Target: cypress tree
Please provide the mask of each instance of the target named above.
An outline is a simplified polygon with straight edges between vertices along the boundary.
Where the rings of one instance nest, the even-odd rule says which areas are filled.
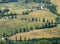
[[[30,29],[33,30],[33,27],[31,25]]]
[[[22,31],[20,28],[19,30],[20,34]]]
[[[27,29],[23,28],[23,32],[26,32],[26,30]]]
[[[19,39],[20,43],[22,41],[22,37],[20,35],[20,41]]]
[[[39,20],[40,22],[40,17]]]
[[[17,14],[15,12],[14,14],[15,18],[17,18]]]
[[[13,35],[13,31],[11,31],[11,35]]]
[[[25,43],[26,41],[26,36],[24,39]]]
[[[17,42],[17,35],[15,39]]]
[[[37,20],[39,19],[35,18],[36,21],[39,21]]]
[[[53,19],[51,22],[51,27],[55,26],[54,25]]]
[[[5,40],[8,41],[8,38],[6,36]]]
[[[6,37],[6,33],[4,31],[3,36],[4,37]]]
[[[45,18],[43,18],[42,22],[45,22]]]
[[[51,28],[51,24],[52,23],[48,22],[48,28]]]
[[[36,19],[32,18],[32,22]]]

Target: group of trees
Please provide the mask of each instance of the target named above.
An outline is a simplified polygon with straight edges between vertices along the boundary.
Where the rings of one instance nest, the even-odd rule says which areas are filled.
[[[25,3],[29,3],[33,2],[38,3],[51,3],[51,1],[49,0],[26,0]]]
[[[55,19],[57,24],[60,24],[60,16],[57,16],[56,19]]]
[[[58,16],[56,19],[56,22],[52,21],[54,20],[49,21],[44,18],[42,19],[42,23],[43,23],[45,24],[41,27],[43,28],[49,28],[56,27],[58,22],[60,22],[59,18],[60,19]],[[23,20],[28,20],[30,22],[41,22],[41,19],[39,18],[30,18],[32,19],[24,18],[20,19]],[[35,27],[39,27],[41,25],[38,25]]]
[[[16,13],[12,13],[12,11],[9,15],[8,12],[11,10],[7,9],[2,9],[4,10],[0,10],[0,18],[4,18],[8,17],[9,18],[17,18],[17,14]]]
[[[10,18],[14,19],[12,18],[17,18],[17,14],[15,13],[9,13],[11,14],[6,14],[0,15],[0,18],[6,18],[6,17]]]
[[[28,32],[35,29],[37,30],[38,29],[51,28],[56,27],[58,25],[56,24],[52,21],[51,22],[47,21],[46,23],[42,24],[42,26],[39,25],[41,24],[34,25],[36,26],[25,27],[18,29],[11,31],[10,34],[9,34],[5,32],[3,34],[3,38],[9,37],[15,34],[19,33]],[[45,22],[44,19],[43,22]]]
[[[26,37],[24,37],[24,41],[20,35],[20,39],[18,40],[16,35],[15,40],[16,41],[11,40],[3,41],[0,42],[0,44],[60,44],[60,38],[42,38],[36,39],[38,38],[34,39],[28,39],[28,41]]]
[[[24,11],[23,10],[22,15],[27,15],[31,13],[32,12],[34,11],[32,10],[26,10],[28,11]]]
[[[44,18],[43,17],[42,22],[43,23],[41,27],[40,23],[37,23],[36,25],[28,27],[24,27],[19,29],[16,29],[10,32],[10,34],[6,32],[3,33],[3,39],[4,37],[7,41],[7,38],[15,34],[19,33],[28,32],[35,29],[37,30],[38,29],[43,29],[48,28],[52,28],[57,26],[56,22],[53,22],[53,20],[51,21],[49,21]],[[35,22],[33,21],[37,22],[38,20],[38,18],[32,18],[32,22]],[[40,19],[39,20],[40,22]]]
[[[54,5],[52,6],[51,6],[46,7],[54,14],[58,15],[57,12],[56,7],[58,6]]]
[[[19,33],[28,32],[34,29],[33,28],[32,26],[29,28],[27,27],[14,30],[9,33],[5,32],[2,33],[2,37],[4,38],[9,37],[15,34]]]

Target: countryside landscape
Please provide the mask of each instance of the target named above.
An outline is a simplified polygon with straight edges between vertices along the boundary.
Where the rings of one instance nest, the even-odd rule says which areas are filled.
[[[60,0],[0,0],[0,44],[60,44]]]

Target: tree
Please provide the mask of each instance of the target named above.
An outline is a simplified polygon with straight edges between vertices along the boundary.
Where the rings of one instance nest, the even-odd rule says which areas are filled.
[[[20,34],[22,31],[22,29],[19,29]]]
[[[39,19],[35,18],[36,21],[39,21],[37,20]]]
[[[10,36],[14,35],[13,34],[13,31],[11,31],[11,35]]]
[[[43,18],[42,22],[45,22],[45,18]]]
[[[47,8],[54,14],[58,15],[57,12],[56,7],[58,7],[54,5],[52,6],[48,6]]]
[[[26,32],[26,30],[27,29],[23,28],[23,32]]]
[[[8,41],[8,39],[9,38],[5,37],[5,40]]]
[[[17,15],[14,11],[14,18],[17,18]]]
[[[4,31],[3,36],[4,37],[6,37],[6,33]]]
[[[32,18],[32,22],[36,19]]]
[[[26,41],[26,36],[24,39],[25,43]]]
[[[22,37],[20,35],[20,41],[19,39],[20,43],[22,41]]]
[[[35,29],[40,29],[40,27],[41,26],[37,25],[36,24]]]
[[[14,34],[15,32],[15,34],[18,33],[18,30],[15,30]]]
[[[51,24],[52,23],[48,22],[48,28],[51,28]]]
[[[0,17],[4,17],[5,19],[5,17],[9,11],[10,10],[6,8],[2,10],[0,10]]]
[[[29,3],[30,1],[31,0],[26,0],[25,3]]]
[[[2,15],[2,10],[0,10],[0,19]]]
[[[30,29],[33,30],[33,27],[31,25]]]
[[[6,8],[2,11],[5,12],[9,12],[9,9]]]
[[[17,42],[17,35],[15,39]]]
[[[47,20],[47,22],[45,24],[46,28],[50,28],[51,27],[51,23]]]
[[[57,24],[60,24],[60,16],[59,16],[55,19]]]
[[[54,27],[54,23],[52,19],[51,23],[51,27]]]
[[[40,44],[51,44],[51,42],[46,40],[42,40],[41,39]]]

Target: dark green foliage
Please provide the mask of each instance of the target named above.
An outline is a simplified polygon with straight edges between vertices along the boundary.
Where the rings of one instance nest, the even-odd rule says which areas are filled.
[[[22,15],[28,15],[32,12],[33,12],[32,8],[31,10],[24,11],[23,10]]]
[[[13,33],[14,34],[18,33],[18,30],[14,30]]]
[[[12,19],[14,18],[17,18],[17,14],[16,13],[12,13],[12,12],[6,16],[9,16],[7,17]],[[11,17],[10,18],[10,16],[11,16]]]
[[[25,3],[29,3],[31,1],[27,0],[25,2]]]
[[[19,39],[20,43],[22,41],[22,37],[20,35],[20,41]]]
[[[43,18],[42,22],[45,22],[45,18]]]
[[[28,15],[29,13],[29,11],[25,11],[21,14],[24,15]]]
[[[39,19],[35,18],[36,21],[39,21],[37,20]]]
[[[57,24],[60,24],[60,16],[59,16],[55,19]]]
[[[56,7],[55,5],[51,6],[46,7],[54,14],[59,15],[57,12]]]
[[[3,36],[4,37],[6,37],[6,33],[4,31]]]
[[[33,19],[32,17],[32,22],[35,21],[34,17]]]
[[[22,33],[24,31],[21,29],[19,29],[19,33]]]
[[[17,40],[17,35],[16,37],[16,42]]]
[[[20,41],[19,39],[18,41],[16,36],[16,41],[8,40],[9,41],[4,41],[0,42],[2,44],[59,44],[60,42],[60,38],[42,38],[30,39],[26,40],[26,36],[23,41],[21,35],[20,37]]]
[[[0,18],[5,18],[6,17],[11,18],[14,19],[12,18],[17,18],[17,14],[16,13],[12,13],[12,11],[9,15],[8,13],[10,10],[6,8],[7,9],[0,10]],[[10,17],[10,16],[11,16],[12,17]]]
[[[37,25],[36,24],[35,29],[40,29],[40,27],[41,26]]]
[[[33,27],[31,25],[30,30],[33,30]]]
[[[50,44],[52,43],[46,40],[42,40],[41,39],[40,44]]]
[[[46,4],[50,3],[50,0],[26,0],[25,3],[29,3],[33,2],[38,3],[48,3]]]
[[[9,9],[4,9],[3,12],[9,12]]]
[[[26,41],[26,36],[24,39],[25,43]]]
[[[23,28],[23,32],[26,32],[26,28]]]

